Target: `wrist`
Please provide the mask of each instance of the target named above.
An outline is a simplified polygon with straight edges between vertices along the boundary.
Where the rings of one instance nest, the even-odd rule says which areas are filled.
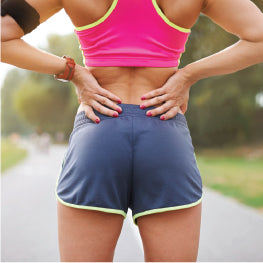
[[[75,70],[74,75],[72,79],[72,81],[73,83],[78,81],[80,77],[81,73],[83,67],[77,64],[75,66]]]
[[[66,82],[71,81],[74,75],[75,71],[75,64],[76,66],[74,59],[68,56],[63,56],[62,58],[64,61],[64,71],[61,73],[56,74],[54,75],[55,79],[61,81]]]
[[[76,64],[75,68],[75,72],[73,77],[71,81],[73,82],[71,83],[73,83],[78,86],[79,85],[81,85],[86,81],[82,78],[90,71],[87,72],[88,69],[80,65]]]
[[[57,68],[55,72],[54,71],[54,75],[62,74],[65,70],[66,68],[66,63],[65,59],[64,59],[61,57],[60,56],[57,64]]]
[[[184,76],[184,77],[189,85],[191,86],[193,85],[200,80],[198,77],[198,76],[193,69],[192,64],[189,64],[183,68],[179,69],[179,70]]]

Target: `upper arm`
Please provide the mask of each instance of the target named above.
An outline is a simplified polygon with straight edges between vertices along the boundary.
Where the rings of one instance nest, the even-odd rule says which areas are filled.
[[[255,42],[259,41],[263,41],[263,14],[260,10],[252,1],[248,0],[206,0],[206,4],[202,12],[210,18],[217,24],[229,32],[236,35],[241,39]]]
[[[40,17],[40,23],[44,23],[43,22],[63,8],[63,7],[60,0],[26,0],[27,4],[28,3],[39,13]],[[1,41],[6,41],[14,39],[21,38],[24,34],[23,30],[22,29],[12,17],[8,15],[1,17]]]

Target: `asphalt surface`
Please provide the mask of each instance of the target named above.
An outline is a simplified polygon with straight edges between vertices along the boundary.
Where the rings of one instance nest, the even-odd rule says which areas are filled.
[[[3,173],[1,177],[1,262],[59,262],[59,256],[57,230],[57,219],[56,202],[54,190],[59,170],[66,148],[65,146],[53,145],[47,155],[31,147],[29,157],[16,166]],[[204,193],[201,232],[198,261],[263,261],[263,214],[251,208],[245,206],[231,199],[205,188]],[[115,251],[114,262],[140,262],[144,261],[143,248],[138,229],[132,222],[131,210],[129,210]]]

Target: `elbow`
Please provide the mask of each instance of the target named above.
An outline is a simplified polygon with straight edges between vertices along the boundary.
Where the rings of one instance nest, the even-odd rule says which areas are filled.
[[[263,63],[263,38],[260,42],[260,47],[261,47],[259,51],[260,52],[261,62],[259,63]]]
[[[1,18],[1,42],[5,42],[16,39],[20,39],[24,34],[23,30],[22,30],[12,17],[11,17],[7,15]]]
[[[248,59],[249,59],[253,58],[254,64],[256,64],[263,63],[263,26],[259,26],[249,30],[248,30],[244,33],[243,34],[238,36],[240,40],[247,48],[246,50],[247,52]]]
[[[259,24],[258,26],[251,27],[247,29],[247,30],[243,32],[242,36],[240,38],[247,41],[257,43],[263,42],[263,25]]]
[[[255,37],[251,42],[255,43],[255,47],[257,51],[260,61],[261,64],[263,61],[263,28],[262,26],[260,31],[260,27],[258,31],[257,30],[257,35]]]
[[[257,33],[259,33],[256,38],[252,41],[254,45],[256,51],[258,55],[259,63],[263,63],[263,29],[260,34],[260,32]]]

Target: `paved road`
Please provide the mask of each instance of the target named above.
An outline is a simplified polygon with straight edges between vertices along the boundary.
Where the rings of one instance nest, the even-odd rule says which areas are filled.
[[[2,251],[1,260],[7,262],[41,262],[55,262],[59,261],[57,234],[57,219],[54,189],[61,162],[66,149],[65,146],[52,146],[49,154],[42,154],[31,148],[29,157],[17,166],[7,171],[1,176],[2,188],[2,209],[1,213],[2,235]],[[206,188],[203,203],[203,213],[198,261],[263,261],[263,215],[252,209],[242,205],[231,199],[222,196]],[[121,262],[133,261],[137,262],[144,261],[142,243],[140,239],[138,228],[133,223],[129,209],[115,252],[114,261]]]

